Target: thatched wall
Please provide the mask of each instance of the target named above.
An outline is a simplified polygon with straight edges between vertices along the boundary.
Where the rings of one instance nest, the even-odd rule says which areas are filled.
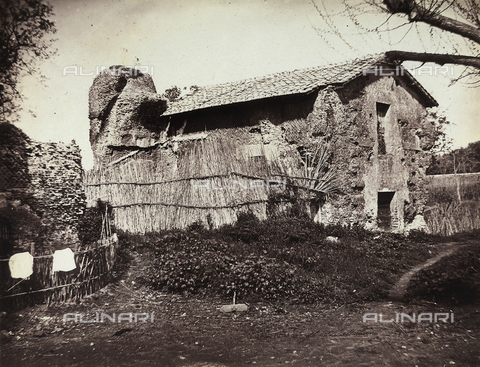
[[[98,198],[109,202],[114,208],[114,220],[117,228],[134,232],[146,232],[172,228],[183,228],[199,220],[208,226],[215,227],[235,221],[239,213],[250,211],[263,220],[267,217],[267,203],[276,204],[272,198],[275,194],[296,191],[300,200],[307,197],[306,181],[299,178],[288,178],[300,176],[301,168],[297,167],[295,176],[295,152],[289,152],[294,156],[289,158],[286,153],[283,160],[265,158],[264,145],[243,145],[235,144],[235,140],[225,138],[226,131],[215,131],[204,139],[184,142],[176,151],[175,158],[166,167],[162,158],[170,148],[160,147],[150,152],[132,156],[117,164],[98,170],[87,172],[85,176],[85,189],[89,205],[93,205]]]

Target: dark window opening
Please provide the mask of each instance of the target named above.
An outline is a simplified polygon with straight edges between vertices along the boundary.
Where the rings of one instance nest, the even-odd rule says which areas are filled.
[[[377,222],[380,229],[386,230],[390,230],[392,222],[391,214],[390,205],[395,193],[394,191],[390,191],[386,192],[378,192],[378,203]]]
[[[382,155],[386,154],[385,137],[384,138],[385,130],[385,121],[389,106],[388,104],[380,103],[376,102],[377,120],[377,128],[378,150],[378,154]]]

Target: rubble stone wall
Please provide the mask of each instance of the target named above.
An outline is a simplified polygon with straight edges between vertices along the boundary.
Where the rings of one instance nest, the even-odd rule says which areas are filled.
[[[327,144],[333,155],[332,163],[337,169],[343,194],[329,201],[321,210],[321,222],[346,224],[351,223],[362,224],[369,228],[377,229],[379,216],[379,195],[390,192],[393,196],[390,206],[391,221],[389,231],[403,232],[407,224],[412,222],[415,217],[423,214],[426,197],[426,169],[429,163],[431,148],[433,144],[433,124],[425,119],[426,111],[415,94],[397,78],[360,78],[339,89],[328,88],[319,92],[313,111],[306,120],[311,132],[305,139],[316,144]]]
[[[21,144],[17,141],[6,141],[0,156],[0,169],[6,169],[10,167],[24,167],[25,169],[13,176],[14,180],[5,181],[0,190],[0,204],[1,214],[6,222],[14,222],[11,231],[14,250],[35,251],[36,254],[47,253],[57,249],[79,245],[77,226],[79,220],[85,209],[85,196],[82,181],[83,171],[79,146],[74,141],[70,144],[58,143],[44,143],[33,141],[22,133]],[[20,181],[18,175],[22,177]]]
[[[30,190],[34,200],[34,211],[42,214],[42,221],[54,228],[55,241],[78,242],[78,237],[76,229],[80,216],[85,212],[85,197],[82,182],[83,171],[79,146],[74,141],[70,144],[58,143],[46,143],[32,142],[28,157],[29,170],[32,178]]]

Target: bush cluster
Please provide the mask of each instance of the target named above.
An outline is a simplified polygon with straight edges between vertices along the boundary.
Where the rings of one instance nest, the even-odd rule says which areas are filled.
[[[397,234],[385,233],[380,234],[367,231],[360,227],[324,226],[313,222],[306,218],[279,218],[260,221],[253,216],[245,214],[233,225],[227,225],[215,230],[207,229],[197,222],[185,230],[175,230],[145,236],[142,243],[153,248],[155,256],[152,268],[147,270],[144,281],[154,288],[161,291],[208,295],[220,295],[231,298],[235,291],[240,302],[279,299],[296,303],[311,303],[316,302],[342,304],[349,302],[385,299],[393,285],[404,272],[432,256],[424,242],[432,241],[430,237],[414,233],[408,238]],[[328,236],[339,237],[337,242],[326,240]]]
[[[155,266],[147,280],[154,288],[170,292],[185,292],[195,294],[222,294],[230,297],[235,293],[239,296],[252,298],[273,299],[281,296],[285,296],[293,291],[293,281],[296,269],[288,263],[265,257],[252,255],[244,256],[225,241],[220,239],[210,238],[205,238],[206,233],[200,233],[190,230],[183,232],[171,232],[158,239],[159,244],[155,250]]]
[[[9,258],[12,254],[21,250],[26,251],[30,251],[30,244],[34,243],[36,251],[41,252],[46,246],[48,236],[48,230],[47,226],[43,225],[40,218],[27,206],[14,207],[10,205],[0,209],[1,243],[0,254],[0,258]]]

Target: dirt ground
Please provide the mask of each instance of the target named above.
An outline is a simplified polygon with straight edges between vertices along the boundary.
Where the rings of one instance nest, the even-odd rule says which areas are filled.
[[[285,365],[310,366],[480,366],[479,340],[480,320],[480,305],[446,308],[431,303],[405,304],[393,302],[354,304],[337,307],[287,305],[264,303],[250,304],[247,312],[222,313],[219,308],[228,302],[218,298],[196,298],[153,292],[134,282],[144,269],[143,265],[151,259],[150,253],[136,254],[128,272],[119,280],[80,302],[48,307],[40,305],[6,315],[2,323],[1,366],[235,366],[248,365],[271,366]],[[454,314],[454,323],[414,323],[407,321],[403,323],[387,323],[363,322],[362,316],[368,312],[383,313],[383,321],[395,317],[395,313],[445,312]],[[148,313],[148,321],[131,323],[126,320],[115,323],[107,319],[96,323],[83,323],[62,319],[66,313],[83,314],[83,321],[95,319],[96,314]]]

